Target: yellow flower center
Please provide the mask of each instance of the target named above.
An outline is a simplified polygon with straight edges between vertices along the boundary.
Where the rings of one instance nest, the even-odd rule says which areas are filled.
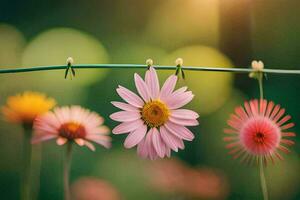
[[[70,140],[78,138],[84,138],[86,136],[86,132],[84,127],[80,124],[75,122],[70,122],[62,124],[60,128],[59,129],[59,135]]]
[[[142,116],[142,118],[148,126],[153,127],[158,127],[162,125],[168,120],[170,113],[168,107],[164,103],[159,100],[155,100],[149,102],[144,105],[141,112]]]

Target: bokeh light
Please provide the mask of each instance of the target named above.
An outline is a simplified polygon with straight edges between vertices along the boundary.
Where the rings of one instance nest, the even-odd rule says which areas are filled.
[[[187,0],[183,1],[179,0],[166,0],[153,11],[151,11],[151,16],[146,29],[146,35],[149,40],[160,46],[168,48],[176,48],[188,44],[194,44],[196,42],[206,45],[217,46],[219,37],[219,17],[218,13],[219,9],[219,4],[218,0]]]
[[[132,41],[130,42],[125,42],[120,46],[114,49],[114,53],[111,55],[113,64],[114,63],[123,63],[140,64],[144,64],[146,60],[146,59],[150,58],[154,60],[155,63],[161,63],[166,55],[167,54],[166,50],[162,49],[157,46],[145,45],[134,42],[136,41]]]
[[[233,77],[232,74],[226,73],[217,73],[193,71],[185,71],[186,79],[184,82],[195,95],[195,97],[191,104],[202,116],[211,113],[215,111],[222,106],[231,94]],[[179,57],[183,58],[184,63],[182,64],[185,66],[199,66],[214,67],[219,66],[228,67],[232,67],[233,65],[229,59],[226,56],[216,49],[210,47],[197,45],[198,46],[189,46],[181,48],[167,55],[163,63],[169,65],[174,65],[174,61]],[[169,74],[173,72],[167,72]]]
[[[7,67],[5,68],[9,67],[20,66],[21,61],[20,58],[21,55],[25,44],[25,38],[24,36],[19,30],[12,26],[7,24],[0,24],[0,68]]]
[[[71,190],[72,192],[72,199],[77,200],[121,200],[121,197],[117,190],[108,182],[104,180],[99,179],[92,177],[82,177],[72,184]]]
[[[68,57],[73,57],[76,64],[83,64],[90,63],[88,64],[99,63],[109,63],[109,58],[106,50],[99,40],[92,36],[88,34],[78,30],[69,28],[53,28],[42,33],[35,37],[26,47],[23,54],[22,59],[22,65],[25,66],[57,65],[65,65]],[[73,84],[88,85],[100,79],[106,75],[107,69],[97,70],[96,69],[92,70],[78,69],[77,72],[76,79],[74,79]],[[53,80],[53,77],[62,77],[63,73],[64,72],[60,71],[49,75],[43,76],[43,80]]]

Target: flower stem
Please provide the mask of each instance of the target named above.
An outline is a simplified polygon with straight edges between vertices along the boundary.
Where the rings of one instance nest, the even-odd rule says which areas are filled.
[[[66,156],[64,162],[64,190],[65,200],[71,200],[70,190],[69,179],[70,169],[72,157],[72,143],[70,142],[69,141],[67,145]]]
[[[264,74],[261,72],[259,72],[258,77],[258,81],[260,94],[260,98],[263,99],[264,99],[263,86],[263,78]]]
[[[24,200],[31,200],[31,196],[30,192],[31,188],[31,179],[30,181],[31,173],[31,150],[32,152],[31,146],[31,142],[32,130],[30,126],[25,125],[23,126],[24,130],[23,147],[23,156],[22,154],[23,160],[22,171],[22,175],[21,182],[22,180],[21,187],[21,199]]]
[[[268,193],[267,188],[266,181],[264,173],[264,165],[262,157],[259,162],[259,166],[260,176],[261,186],[263,195],[263,199],[266,200],[268,200]]]
[[[34,144],[36,145],[32,146],[31,160],[31,199],[34,200],[38,199],[40,186],[40,181],[41,163],[42,149],[42,145],[40,144]]]

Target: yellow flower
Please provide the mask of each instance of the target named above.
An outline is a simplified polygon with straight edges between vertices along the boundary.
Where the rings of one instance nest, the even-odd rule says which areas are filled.
[[[33,120],[39,115],[43,114],[51,109],[55,106],[56,102],[53,98],[47,98],[45,94],[37,92],[28,91],[24,92],[25,93],[14,95],[16,96],[10,96],[7,100],[7,104],[1,108],[4,116],[6,120],[10,122],[17,123],[32,124]]]

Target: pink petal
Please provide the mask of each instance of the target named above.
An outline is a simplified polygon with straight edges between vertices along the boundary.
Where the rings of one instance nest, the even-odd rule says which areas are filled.
[[[85,144],[84,145],[88,147],[90,150],[95,151],[95,146],[91,143],[85,140]]]
[[[65,144],[66,142],[67,144],[68,139],[63,137],[58,137],[56,141],[57,145],[59,145],[60,146]]]
[[[38,132],[42,132],[44,133],[57,135],[57,130],[60,126],[61,124],[56,117],[52,112],[49,112],[41,116],[36,118],[33,125],[35,131]]]
[[[164,101],[166,97],[172,93],[176,85],[177,80],[177,76],[175,75],[171,75],[165,82],[161,89],[160,95],[160,99]]]
[[[129,134],[126,139],[124,143],[125,148],[131,148],[138,144],[145,136],[147,131],[147,127],[148,126],[144,125],[142,126],[141,126],[137,129],[134,131],[130,133]]]
[[[126,122],[133,121],[137,120],[141,118],[141,114],[138,112],[123,111],[119,111],[119,112],[114,113],[110,115],[110,118],[116,121],[122,122]]]
[[[250,105],[248,101],[244,102],[244,105],[245,109],[249,116],[253,116],[253,114],[251,110]]]
[[[288,115],[284,117],[278,122],[277,121],[277,125],[280,127],[281,126],[286,122],[292,118],[290,117],[292,116]]]
[[[254,115],[258,115],[259,113],[258,100],[256,99],[251,101],[250,100],[250,105],[251,111],[253,114]]]
[[[54,110],[54,114],[55,114],[57,119],[58,119],[60,123],[64,123],[70,119],[70,108],[67,106],[63,106],[65,107],[55,108]]]
[[[31,142],[32,144],[36,144],[41,142],[53,139],[57,137],[57,135],[47,134],[41,134],[43,135],[37,134],[39,135],[35,134],[32,139]]]
[[[191,110],[185,109],[178,109],[176,110],[172,110],[171,112],[171,116],[176,118],[185,119],[196,119],[200,116],[197,113]]]
[[[260,99],[260,113],[263,117],[265,114],[265,113],[267,106],[267,101],[264,99]]]
[[[80,138],[76,138],[75,140],[74,138],[75,143],[76,143],[80,146],[86,145],[85,144],[85,140],[84,140]]]
[[[280,105],[276,105],[273,110],[270,116],[270,119],[273,119],[280,109]]]
[[[137,121],[125,122],[124,122],[115,127],[112,131],[113,134],[121,134],[128,133],[135,130],[144,124],[145,123],[141,120],[135,120]]]
[[[74,119],[74,121],[83,122],[81,123],[86,123],[86,125],[93,128],[98,126],[102,125],[104,121],[103,117],[99,116],[98,114],[94,112],[90,112],[86,110],[84,110],[86,111],[81,114],[82,116],[73,117]]]
[[[273,103],[272,101],[268,103],[266,111],[265,116],[268,117],[270,116],[271,112],[272,111],[275,104],[274,105],[274,101]]]
[[[97,127],[90,130],[88,130],[86,131],[90,134],[98,134],[107,135],[110,131],[110,129],[106,126],[102,125],[102,126]]]
[[[154,129],[152,134],[152,138],[153,146],[155,150],[159,156],[159,157],[163,158],[165,154],[165,145],[162,139],[161,138],[160,134],[156,128],[152,128]]]
[[[145,140],[146,149],[147,153],[148,151],[148,155],[151,160],[155,160],[157,157],[158,156],[153,146],[153,142],[152,141],[154,129],[153,128],[149,130],[146,136],[146,142]]]
[[[279,109],[281,110],[277,113],[276,117],[275,115],[273,121],[276,122],[284,115],[285,111],[286,110],[282,108],[283,109]]]
[[[110,136],[98,134],[91,134],[93,135],[88,134],[86,137],[86,139],[93,141],[100,140],[107,141],[111,141],[111,140]]]
[[[182,87],[173,92],[172,95],[176,96],[177,95],[183,94],[187,89],[187,86],[183,86],[185,87]]]
[[[146,72],[145,80],[150,92],[152,99],[157,99],[159,96],[159,82],[156,71],[153,67],[149,67],[151,68]]]
[[[129,104],[127,104],[122,102],[118,102],[112,101],[114,102],[111,102],[114,106],[121,109],[125,111],[138,111],[138,108],[135,107]]]
[[[171,122],[167,122],[166,124],[165,122],[165,127],[173,134],[176,136],[185,140],[192,141],[194,139],[194,135],[193,134],[190,130],[183,126],[175,124]]]
[[[103,137],[107,137],[106,138],[96,139],[95,138],[93,139],[90,140],[105,147],[106,148],[110,148],[111,146],[111,138],[108,136],[101,136]]]
[[[143,158],[146,158],[148,156],[148,152],[146,148],[145,139],[144,137],[140,142],[139,144],[138,142],[137,151],[138,155]]]
[[[167,106],[168,104],[169,109],[177,109],[185,105],[190,102],[193,98],[194,96],[191,91],[187,91],[189,92],[180,93],[182,94],[173,95],[169,96],[167,101],[166,102]]]
[[[166,146],[166,151],[165,149],[167,157],[170,158],[171,156],[171,149],[167,147]]]
[[[175,118],[171,116],[170,118],[169,116],[169,120],[174,123],[179,125],[186,126],[195,126],[199,125],[199,122],[195,119],[181,119]]]
[[[183,149],[184,149],[184,144],[182,140],[174,135],[175,134],[170,133],[163,125],[162,127],[161,125],[160,130],[161,137],[167,146],[168,147],[169,147],[176,152],[178,151],[178,148]]]
[[[248,115],[242,106],[237,107],[235,108],[235,112],[240,119],[244,120],[248,119],[249,116]]]
[[[144,104],[143,100],[137,95],[131,91],[121,86],[118,86],[120,87],[116,89],[116,90],[120,97],[124,99],[127,102],[132,105],[136,107],[141,108]]]
[[[136,73],[134,75],[135,83],[137,90],[140,95],[146,102],[150,101],[150,93],[148,87],[141,77]]]

